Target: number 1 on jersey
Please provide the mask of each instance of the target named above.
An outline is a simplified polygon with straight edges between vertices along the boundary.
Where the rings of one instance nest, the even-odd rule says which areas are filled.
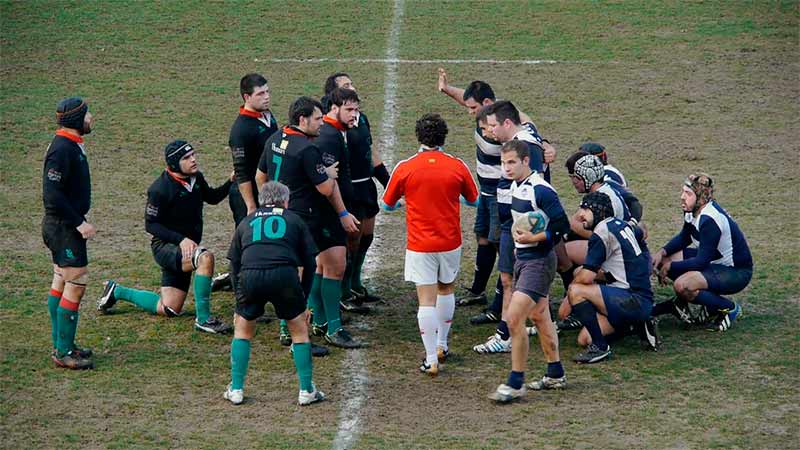
[[[275,165],[275,170],[274,181],[279,181],[279,176],[281,168],[282,162],[282,156],[275,154],[273,154],[272,159],[272,161]]]

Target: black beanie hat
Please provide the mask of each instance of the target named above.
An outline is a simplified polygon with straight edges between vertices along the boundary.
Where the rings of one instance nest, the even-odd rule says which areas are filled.
[[[180,160],[189,152],[193,151],[193,147],[188,142],[181,140],[175,140],[167,145],[165,148],[165,158],[168,168],[174,172],[180,172]]]
[[[63,127],[75,129],[79,130],[83,130],[84,126],[84,119],[89,107],[80,97],[72,97],[63,100],[58,103],[56,112],[57,124]]]

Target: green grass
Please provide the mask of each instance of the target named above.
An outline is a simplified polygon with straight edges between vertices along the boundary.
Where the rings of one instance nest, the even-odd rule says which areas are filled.
[[[672,320],[662,321],[665,349],[657,354],[641,352],[632,339],[614,345],[615,359],[595,367],[566,366],[571,388],[561,393],[541,393],[507,409],[490,404],[484,396],[506,377],[508,356],[485,357],[471,351],[492,329],[467,324],[477,309],[458,310],[453,329],[453,359],[437,380],[421,379],[414,369],[420,355],[413,289],[402,281],[403,214],[387,215],[378,229],[377,266],[369,282],[387,301],[370,318],[366,355],[370,379],[358,448],[792,448],[800,438],[798,302],[800,237],[793,208],[800,179],[798,48],[800,10],[798,1],[671,2],[406,2],[398,54],[405,59],[553,59],[560,63],[536,66],[469,64],[447,66],[452,84],[463,86],[472,79],[488,80],[501,98],[513,99],[559,149],[553,181],[568,212],[579,202],[561,166],[570,152],[587,139],[602,141],[644,205],[651,250],[660,247],[679,227],[678,191],[685,173],[703,168],[716,178],[719,199],[747,234],[757,266],[750,288],[735,297],[745,305],[745,319],[724,335],[685,329]],[[160,280],[142,222],[146,188],[163,168],[163,146],[175,137],[190,140],[200,149],[202,169],[212,183],[220,183],[232,170],[226,140],[240,101],[237,83],[242,74],[257,70],[269,77],[275,113],[284,124],[289,103],[300,94],[318,95],[327,74],[344,69],[354,78],[377,140],[383,112],[383,64],[273,63],[270,58],[383,58],[394,2],[173,2],[0,2],[0,7],[0,249],[0,431],[8,448],[99,447],[122,448],[331,448],[346,396],[342,352],[315,361],[315,382],[330,395],[330,401],[302,410],[293,404],[296,382],[290,356],[276,341],[277,323],[259,327],[247,382],[247,403],[234,409],[219,398],[229,376],[229,339],[197,334],[191,328],[193,301],[179,320],[157,319],[124,304],[114,316],[98,316],[91,307],[106,277],[143,289],[156,289]],[[54,130],[54,106],[61,97],[84,95],[97,119],[95,133],[87,137],[93,188],[92,220],[101,231],[89,245],[91,281],[82,311],[78,341],[95,349],[97,369],[82,374],[54,370],[47,356],[50,336],[45,300],[52,265],[40,238],[42,158]],[[447,149],[473,164],[471,118],[448,98],[435,92],[436,65],[410,64],[399,66],[397,148],[380,150],[394,162],[415,152],[414,122],[424,111],[442,112],[450,127]],[[205,244],[220,256],[226,251],[232,221],[225,203],[205,209]],[[461,281],[467,283],[473,263],[472,210],[463,212],[465,246]],[[227,318],[232,314],[232,295],[214,294],[213,313]],[[532,339],[528,377],[538,376],[544,363],[536,339]],[[578,350],[573,332],[560,336],[561,356],[567,362]],[[669,288],[657,289],[658,299],[669,297]]]

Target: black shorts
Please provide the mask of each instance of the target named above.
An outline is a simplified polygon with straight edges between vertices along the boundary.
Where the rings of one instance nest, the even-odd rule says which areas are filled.
[[[182,252],[179,246],[174,244],[161,241],[155,241],[150,244],[155,260],[162,270],[162,274],[161,287],[173,287],[185,292],[188,292],[191,281],[192,272],[184,272],[182,269]]]
[[[375,217],[379,211],[377,189],[373,180],[370,178],[362,182],[353,183],[354,195],[348,210],[352,214],[359,220]]]
[[[339,218],[335,215],[323,214],[319,214],[310,219],[307,223],[317,248],[321,252],[333,247],[342,246],[346,246],[347,235],[342,226]]]
[[[628,324],[632,324],[646,320],[651,314],[653,306],[652,297],[645,296],[632,290],[605,285],[599,285],[607,312],[607,318],[612,327],[616,330],[624,330]]]
[[[295,318],[306,310],[306,302],[299,278],[297,268],[289,266],[284,266],[271,269],[245,269],[240,272],[238,283],[239,291],[235,310],[237,314],[247,320],[254,320],[263,315],[266,302],[272,303],[275,309],[278,318],[284,320],[291,320]]]
[[[60,218],[49,216],[44,216],[42,223],[42,235],[44,243],[52,253],[52,259],[53,263],[60,267],[86,267],[88,264],[88,258],[86,241],[75,227],[68,225]]]

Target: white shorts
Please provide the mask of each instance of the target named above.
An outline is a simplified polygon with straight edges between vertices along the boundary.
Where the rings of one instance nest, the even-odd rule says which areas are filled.
[[[425,253],[406,250],[404,275],[406,281],[413,282],[418,285],[432,285],[438,282],[446,284],[453,283],[460,269],[461,247],[450,251]]]

